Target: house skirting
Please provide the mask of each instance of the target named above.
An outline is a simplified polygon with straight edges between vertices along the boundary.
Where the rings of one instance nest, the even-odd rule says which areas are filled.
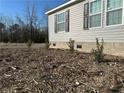
[[[122,43],[113,43],[115,42],[111,43],[107,42],[109,43],[104,43],[104,53],[107,54],[119,56],[124,56],[124,42]],[[96,48],[96,43],[94,42],[76,42],[75,45],[75,50],[81,51],[84,52],[89,52],[87,53],[91,52],[91,50]],[[56,48],[61,49],[69,49],[68,44],[69,43],[63,42],[49,42],[51,43],[50,48],[55,48],[58,49]],[[77,48],[77,45],[81,47],[79,48]]]

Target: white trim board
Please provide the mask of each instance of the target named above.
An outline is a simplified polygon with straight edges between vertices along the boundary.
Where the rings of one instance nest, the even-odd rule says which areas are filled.
[[[46,12],[45,14],[47,14],[47,15],[59,9],[64,7],[77,1],[79,0],[72,0],[68,2],[57,7],[53,9]],[[82,0],[82,1],[83,1],[84,0]]]

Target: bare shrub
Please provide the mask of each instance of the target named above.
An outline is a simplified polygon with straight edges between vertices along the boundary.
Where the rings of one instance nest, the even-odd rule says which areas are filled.
[[[27,47],[30,48],[32,45],[32,41],[29,39],[27,43]]]
[[[75,41],[71,39],[70,39],[68,43],[67,44],[71,52],[75,51],[74,50],[74,47]]]
[[[104,40],[102,39],[101,45],[99,42],[98,38],[96,38],[96,49],[92,49],[91,55],[92,54],[94,57],[96,62],[97,60],[98,63],[103,62],[104,58],[104,52],[103,54],[104,46]]]
[[[51,44],[52,43],[46,42],[45,44],[45,48],[48,49],[49,49],[49,48]]]

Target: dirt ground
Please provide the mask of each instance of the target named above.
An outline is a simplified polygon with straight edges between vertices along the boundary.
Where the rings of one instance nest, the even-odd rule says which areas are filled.
[[[40,48],[36,48],[30,49],[23,48],[19,49],[20,48],[6,49],[0,49],[0,93],[124,93],[124,58],[120,57],[108,56],[107,54],[105,57],[105,61],[101,63],[96,63],[93,59],[92,55],[87,53],[73,52],[73,53],[66,50],[54,50],[52,49],[48,50]],[[116,92],[119,91],[121,92]]]

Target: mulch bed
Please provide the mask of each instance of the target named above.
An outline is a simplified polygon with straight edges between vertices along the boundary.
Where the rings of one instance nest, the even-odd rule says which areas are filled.
[[[123,93],[124,91],[124,58],[122,57],[118,57],[107,55],[105,57],[105,61],[101,63],[96,63],[93,59],[92,55],[87,53],[75,52],[72,53],[67,50],[55,50],[51,49],[49,50],[37,48],[37,49],[19,49],[14,48],[16,49],[1,49],[0,52],[0,93],[112,93],[114,91],[119,91]]]

